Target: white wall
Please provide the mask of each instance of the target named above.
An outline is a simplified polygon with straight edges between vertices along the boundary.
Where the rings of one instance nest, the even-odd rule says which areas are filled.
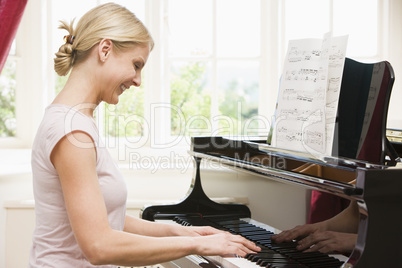
[[[6,211],[3,205],[5,200],[33,199],[30,169],[30,150],[0,150],[0,267],[5,267],[5,258],[6,254],[5,241],[6,232],[5,228],[6,220]]]

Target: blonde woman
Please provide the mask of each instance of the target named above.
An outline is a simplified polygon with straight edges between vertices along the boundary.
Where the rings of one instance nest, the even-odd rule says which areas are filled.
[[[209,255],[237,254],[241,256],[260,250],[255,244],[239,236],[235,236],[209,227],[185,227],[145,221],[125,214],[127,191],[122,175],[103,145],[93,118],[94,109],[103,101],[110,104],[118,104],[119,96],[132,86],[141,86],[141,72],[153,47],[153,40],[146,28],[129,10],[116,4],[109,3],[97,7],[86,13],[74,28],[72,24],[62,23],[61,28],[69,32],[55,57],[55,71],[60,75],[65,75],[71,71],[67,84],[47,108],[33,145],[32,156],[32,163],[36,218],[36,226],[33,236],[29,267],[91,267],[99,265],[102,267],[150,265],[176,259],[190,254]]]

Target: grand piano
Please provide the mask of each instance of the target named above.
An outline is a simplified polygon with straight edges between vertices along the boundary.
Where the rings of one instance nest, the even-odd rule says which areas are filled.
[[[245,258],[227,258],[212,256],[191,256],[171,262],[167,267],[321,267],[402,267],[402,248],[399,244],[402,238],[402,170],[399,166],[400,156],[398,139],[390,141],[387,136],[386,121],[389,100],[394,79],[394,75],[391,65],[386,61],[370,64],[362,63],[346,58],[343,75],[337,115],[333,154],[329,156],[316,157],[304,152],[288,150],[271,146],[266,138],[222,137],[193,137],[189,154],[193,157],[195,166],[193,179],[189,193],[179,204],[150,206],[143,209],[142,218],[153,221],[169,221],[177,224],[198,226],[207,225],[241,235],[253,241],[262,247],[262,253],[249,255]],[[262,176],[268,180],[280,181],[331,194],[358,202],[360,217],[357,243],[352,253],[343,259],[320,253],[303,253],[296,250],[295,243],[274,244],[269,237],[276,231],[267,223],[263,223],[253,220],[250,210],[246,205],[236,204],[222,204],[212,201],[204,192],[200,173],[202,161],[209,161],[242,172]],[[393,130],[394,135],[399,131]]]

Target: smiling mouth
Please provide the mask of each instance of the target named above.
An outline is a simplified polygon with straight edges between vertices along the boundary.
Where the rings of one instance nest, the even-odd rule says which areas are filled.
[[[122,93],[129,88],[127,87],[123,84],[120,86],[120,88],[122,92]]]

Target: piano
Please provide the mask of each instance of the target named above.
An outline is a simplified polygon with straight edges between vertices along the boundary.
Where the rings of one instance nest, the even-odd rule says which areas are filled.
[[[389,99],[394,77],[391,65],[387,62],[364,64],[347,58],[345,63],[337,116],[333,155],[318,157],[302,152],[273,147],[267,142],[267,138],[223,137],[193,137],[189,153],[193,158],[195,166],[193,180],[188,195],[179,204],[150,206],[143,209],[141,217],[148,220],[169,222],[176,224],[198,226],[207,225],[241,235],[253,241],[263,249],[261,253],[249,255],[243,258],[208,256],[191,256],[167,263],[165,267],[299,267],[354,267],[358,268],[379,267],[402,267],[402,246],[398,244],[402,239],[402,170],[400,166],[400,154],[395,149],[400,140],[390,142],[387,137],[386,120]],[[359,207],[360,219],[357,242],[353,251],[349,256],[340,258],[320,253],[303,253],[295,250],[295,242],[276,244],[269,237],[278,230],[266,223],[258,222],[252,219],[251,210],[244,204],[222,204],[212,201],[204,192],[200,173],[202,161],[212,162],[232,169],[236,171],[261,176],[265,179],[298,185],[308,189],[321,191],[356,201]],[[376,89],[378,93],[373,96],[373,85],[379,85]],[[391,130],[395,137],[397,130]]]

